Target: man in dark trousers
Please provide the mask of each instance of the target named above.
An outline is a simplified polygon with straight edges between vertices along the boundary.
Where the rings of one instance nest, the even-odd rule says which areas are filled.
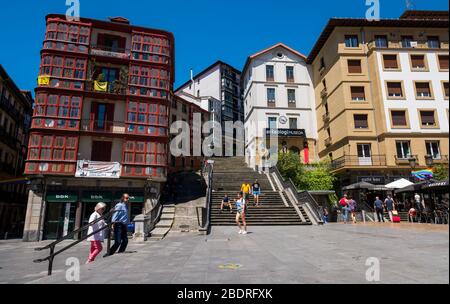
[[[376,199],[374,203],[374,205],[378,219],[379,222],[385,222],[384,217],[384,210],[383,201],[381,201],[379,197],[376,197]]]
[[[112,255],[116,253],[117,249],[119,249],[118,253],[124,253],[127,247],[128,243],[128,225],[129,221],[127,204],[129,200],[129,194],[123,194],[121,200],[115,207],[115,212],[112,217],[112,222],[114,232],[114,236],[115,244],[111,247],[109,255]],[[108,253],[105,255],[108,256]]]

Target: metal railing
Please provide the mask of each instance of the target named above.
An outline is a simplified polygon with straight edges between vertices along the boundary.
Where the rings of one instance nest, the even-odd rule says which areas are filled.
[[[420,39],[414,39],[408,42],[404,41],[400,39],[393,40],[389,40],[382,44],[378,44],[374,39],[368,43],[369,48],[393,48],[398,49],[396,48],[411,49],[432,49],[436,50],[443,49],[449,49],[449,41],[439,41],[438,45],[434,46],[435,45],[430,44],[428,40]]]
[[[85,90],[89,92],[104,93],[120,95],[126,95],[127,93],[128,83],[120,83],[118,79],[112,82],[103,81],[108,83],[107,86],[106,91],[98,90],[95,89],[94,80],[87,80],[85,86]]]
[[[282,185],[284,189],[291,189],[291,191],[297,200],[300,205],[304,205],[308,204],[312,208],[307,208],[313,212],[315,217],[318,224],[323,224],[323,220],[321,214],[322,208],[312,196],[308,191],[299,192],[297,188],[291,179],[285,179],[281,174],[277,167],[270,168],[270,173],[275,173],[278,179]]]
[[[417,155],[410,155],[407,157],[400,157],[397,155],[395,155],[395,160],[397,165],[405,165],[405,164],[409,165],[410,163],[410,159],[413,158],[417,160],[419,159]]]
[[[50,262],[49,263],[48,268],[48,275],[51,276],[52,274],[54,258],[58,255],[64,252],[100,232],[106,230],[107,242],[107,254],[110,254],[111,244],[111,236],[112,224],[113,224],[111,220],[114,213],[118,211],[112,210],[95,221],[88,224],[79,229],[78,229],[50,244],[44,247],[36,248],[35,251],[39,251],[50,250],[50,255],[42,259],[34,260],[34,263],[42,263],[46,261]],[[72,240],[78,235],[82,235],[82,231],[83,232],[87,230],[92,226],[98,223],[103,220],[107,220],[107,225],[98,230],[91,233],[79,239],[59,250],[55,252],[56,246],[66,240]]]
[[[386,166],[387,164],[386,155],[373,155],[367,158],[356,156],[344,156],[339,158],[332,161],[332,167],[334,170],[346,167],[367,167]]]
[[[110,57],[122,59],[129,59],[131,55],[131,51],[129,49],[123,48],[114,47],[102,45],[92,45],[91,48],[91,55]]]
[[[83,132],[93,132],[106,133],[121,134],[125,134],[126,132],[126,125],[124,122],[110,121],[88,120],[82,120],[81,122],[81,126],[80,130]]]
[[[204,168],[207,173],[207,178],[208,182],[206,196],[206,217],[204,225],[200,228],[200,232],[204,232],[209,235],[211,228],[211,218],[212,202],[213,184],[214,164],[212,163],[208,163],[206,167]]]

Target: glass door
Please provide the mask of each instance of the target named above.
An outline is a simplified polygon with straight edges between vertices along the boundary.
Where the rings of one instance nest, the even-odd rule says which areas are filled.
[[[370,144],[359,144],[357,145],[359,164],[361,166],[372,166],[371,146]]]
[[[45,225],[44,234],[44,239],[49,240],[55,240],[63,237],[74,230],[75,225],[76,207],[76,203],[49,203],[47,208]]]

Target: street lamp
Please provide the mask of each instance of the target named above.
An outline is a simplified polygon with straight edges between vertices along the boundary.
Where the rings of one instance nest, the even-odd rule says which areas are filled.
[[[434,160],[432,155],[426,155],[425,158],[426,164],[428,168],[432,168],[434,163]]]
[[[417,164],[417,158],[413,156],[411,156],[408,160],[411,168],[412,170],[412,171],[416,168]],[[412,175],[412,182],[416,183],[416,178]]]

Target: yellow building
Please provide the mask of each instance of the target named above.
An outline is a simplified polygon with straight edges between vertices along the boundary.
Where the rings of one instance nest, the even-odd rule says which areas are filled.
[[[318,150],[320,159],[331,157],[334,171],[339,175],[342,185],[363,181],[379,184],[385,184],[399,178],[410,178],[412,169],[426,168],[432,158],[433,164],[444,163],[448,164],[449,137],[449,73],[448,12],[430,11],[407,11],[398,19],[371,21],[364,19],[331,19],[314,47],[307,61],[312,65],[318,124]],[[412,166],[415,159],[416,167]]]

